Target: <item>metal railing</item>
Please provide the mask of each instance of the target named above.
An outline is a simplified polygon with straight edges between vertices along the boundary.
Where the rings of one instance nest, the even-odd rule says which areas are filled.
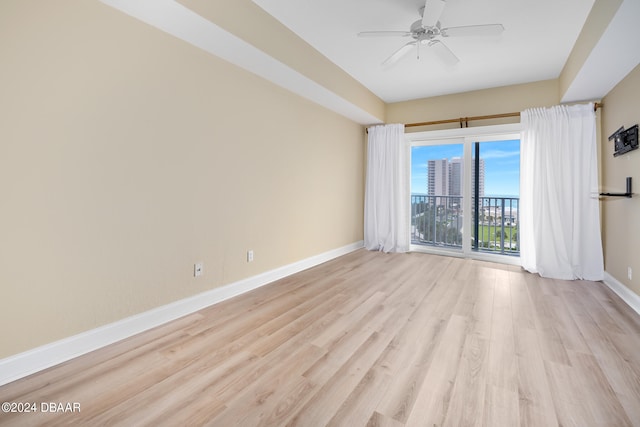
[[[474,230],[472,238],[472,249],[480,251],[499,252],[500,254],[511,255],[519,255],[519,242],[518,238],[519,212],[518,208],[519,198],[509,197],[479,197],[478,209],[475,209],[476,205],[472,200],[472,214]]]
[[[462,227],[463,223],[462,210],[462,196],[439,196],[419,195],[411,194],[411,205],[412,209],[411,218],[411,233],[412,243],[419,244],[442,246],[462,248]]]
[[[455,248],[462,248],[463,238],[463,209],[461,196],[436,196],[411,194],[411,239],[413,244]],[[513,255],[519,255],[518,230],[519,221],[518,206],[519,198],[507,197],[480,197],[478,204],[472,197],[472,229],[470,234],[472,250]]]

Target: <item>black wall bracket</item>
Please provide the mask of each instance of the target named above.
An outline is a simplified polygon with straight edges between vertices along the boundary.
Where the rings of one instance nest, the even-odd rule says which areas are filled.
[[[624,193],[600,193],[600,196],[624,197],[631,198],[633,193],[632,192],[632,177],[627,177],[626,180],[626,192]]]
[[[639,148],[638,133],[638,125],[635,125],[625,131],[624,126],[620,127],[617,131],[608,138],[610,141],[614,140],[614,157],[619,156],[628,152]]]

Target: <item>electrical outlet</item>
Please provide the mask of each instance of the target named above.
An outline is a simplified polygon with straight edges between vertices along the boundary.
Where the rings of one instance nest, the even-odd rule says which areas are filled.
[[[254,254],[253,250],[248,250],[247,253],[247,262],[252,262],[254,259]]]
[[[197,263],[195,264],[194,265],[194,277],[198,277],[202,276],[203,272],[203,263]]]
[[[632,268],[630,267],[628,267],[628,279],[631,280],[632,280]]]

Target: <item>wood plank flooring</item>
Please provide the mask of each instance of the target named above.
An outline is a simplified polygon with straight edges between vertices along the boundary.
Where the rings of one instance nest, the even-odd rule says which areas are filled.
[[[600,282],[546,280],[511,266],[422,254],[385,254],[360,250],[24,379],[0,387],[0,402],[36,402],[37,413],[0,413],[0,425],[102,425],[311,426],[640,426],[640,317]],[[80,413],[41,412],[41,402],[80,403]]]

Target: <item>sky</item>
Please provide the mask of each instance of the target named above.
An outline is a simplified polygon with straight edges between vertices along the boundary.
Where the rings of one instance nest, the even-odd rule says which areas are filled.
[[[480,157],[485,160],[485,196],[519,196],[520,140],[510,140],[508,141],[480,142]],[[457,157],[463,157],[463,144],[448,144],[444,145],[413,147],[411,157],[411,193],[427,194],[427,164],[429,159],[439,159]]]

